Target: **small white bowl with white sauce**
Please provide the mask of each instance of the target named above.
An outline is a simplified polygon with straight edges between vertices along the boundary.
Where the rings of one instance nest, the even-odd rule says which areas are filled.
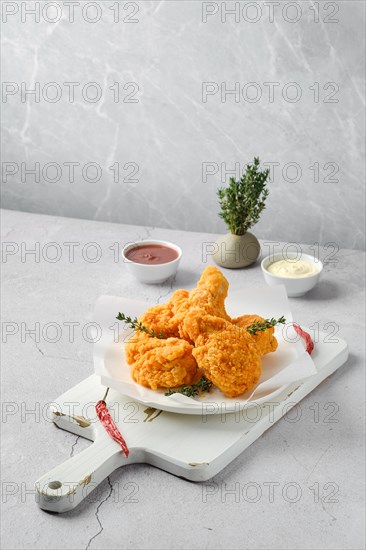
[[[302,296],[312,289],[317,284],[324,266],[321,261],[313,256],[306,254],[292,253],[288,252],[286,253],[279,253],[273,254],[264,258],[261,263],[261,267],[265,280],[269,286],[284,285],[289,297],[298,297]]]

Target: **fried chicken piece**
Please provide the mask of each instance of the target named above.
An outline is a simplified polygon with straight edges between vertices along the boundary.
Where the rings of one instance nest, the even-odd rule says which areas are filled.
[[[256,344],[245,329],[236,326],[222,319],[209,315],[197,317],[196,312],[190,312],[185,321],[185,328],[190,335],[195,337],[195,347],[192,352],[199,366],[204,372],[207,378],[211,380],[227,397],[235,397],[252,388],[259,380],[261,373],[261,354]]]
[[[228,289],[228,282],[219,269],[210,265],[204,270],[196,288],[190,291],[182,289],[176,290],[166,304],[159,304],[148,309],[144,314],[139,317],[139,321],[150,330],[154,330],[157,333],[161,332],[166,337],[180,337],[188,341],[193,342],[184,330],[183,325],[184,320],[189,311],[193,308],[200,308],[203,312],[230,320],[225,310],[224,301],[227,295]]]
[[[170,388],[185,384],[189,384],[193,382],[197,373],[197,364],[192,354],[193,347],[186,341],[172,337],[165,339],[154,338],[147,335],[133,337],[126,345],[126,358],[128,363],[132,364],[131,373],[132,378],[138,383],[154,390],[161,388]]]
[[[127,364],[131,365],[138,359],[147,351],[151,348],[151,340],[156,340],[151,338],[148,334],[144,333],[145,332],[135,331],[126,343],[125,346],[125,353]]]
[[[226,312],[224,303],[228,293],[229,284],[227,280],[219,269],[209,265],[203,272],[200,279],[197,284],[197,289],[190,292],[190,307],[202,307],[212,315],[229,320],[231,319]]]
[[[262,332],[258,332],[254,335],[249,334],[249,335],[257,345],[259,349],[262,356],[268,353],[276,351],[278,344],[277,340],[274,334],[274,326]],[[264,318],[254,314],[252,315],[245,315],[237,318],[233,318],[232,321],[233,324],[244,329],[251,325],[255,322],[263,322]]]
[[[162,333],[166,338],[171,337],[179,337],[179,326],[180,318],[176,314],[179,308],[187,301],[189,294],[188,290],[180,289],[175,291],[169,301],[164,304],[159,304],[151,307],[143,314],[138,319],[143,325],[151,331],[155,331],[157,334]]]
[[[188,339],[196,344],[204,342],[210,334],[225,329],[229,323],[225,319],[207,314],[201,309],[196,307],[191,309],[187,314],[183,322],[182,330],[187,334]],[[201,336],[204,340],[200,339]]]
[[[171,337],[178,336],[178,328],[172,322],[173,314],[171,304],[167,303],[168,304],[159,304],[148,309],[144,314],[140,316],[138,320],[147,328],[151,331],[155,331],[157,334],[162,333],[166,337]]]
[[[183,289],[179,289],[174,292],[169,301],[172,313],[172,317],[170,322],[175,331],[177,337],[181,336],[180,335],[180,327],[183,320],[189,308],[189,291]]]
[[[179,318],[179,333],[180,337],[185,339],[190,342],[195,342],[185,328],[185,320],[188,314],[194,310],[197,315],[210,315],[227,320],[231,320],[226,312],[224,302],[228,292],[229,285],[227,280],[218,268],[209,265],[203,272],[200,279],[197,284],[197,287],[189,292],[188,300],[181,305],[176,314]]]

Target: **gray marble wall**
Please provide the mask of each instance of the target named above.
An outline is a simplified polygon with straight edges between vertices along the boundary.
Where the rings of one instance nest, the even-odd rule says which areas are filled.
[[[332,242],[341,247],[364,248],[364,152],[363,148],[364,80],[364,35],[365,5],[364,1],[230,2],[173,1],[91,2],[81,0],[73,2],[2,1],[3,113],[2,205],[7,208],[65,216],[211,232],[224,232],[224,225],[217,215],[216,188],[229,179],[228,170],[239,170],[256,155],[273,167],[268,206],[254,231],[259,238],[324,244]]]

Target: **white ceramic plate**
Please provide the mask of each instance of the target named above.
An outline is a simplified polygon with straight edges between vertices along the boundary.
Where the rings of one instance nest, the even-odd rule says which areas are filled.
[[[208,393],[195,398],[190,398],[180,394],[164,395],[165,390],[152,390],[135,383],[130,376],[130,368],[125,360],[124,344],[132,334],[131,330],[125,328],[123,323],[119,323],[119,334],[116,323],[111,327],[119,310],[132,317],[141,315],[152,304],[130,299],[103,295],[97,302],[94,318],[102,327],[102,337],[95,346],[94,353],[95,372],[100,375],[103,384],[116,390],[132,399],[161,410],[185,414],[223,414],[236,412],[255,405],[271,402],[290,384],[316,374],[315,365],[292,329],[284,331],[282,327],[275,331],[279,346],[275,353],[267,354],[262,360],[262,373],[259,383],[252,389],[236,398],[228,398],[219,389],[214,388]],[[291,322],[292,318],[286,293],[284,287],[265,287],[248,291],[232,292],[228,298],[226,305],[228,313],[233,317],[245,313],[256,313],[265,317],[277,317],[284,315]]]

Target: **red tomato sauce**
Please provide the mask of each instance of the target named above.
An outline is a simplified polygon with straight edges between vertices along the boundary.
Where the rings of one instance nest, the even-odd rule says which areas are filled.
[[[128,250],[126,254],[125,253],[127,259],[136,263],[142,264],[153,265],[162,264],[170,262],[178,258],[178,252],[174,249],[167,246],[162,245],[158,244],[147,244],[145,245],[139,245]]]

